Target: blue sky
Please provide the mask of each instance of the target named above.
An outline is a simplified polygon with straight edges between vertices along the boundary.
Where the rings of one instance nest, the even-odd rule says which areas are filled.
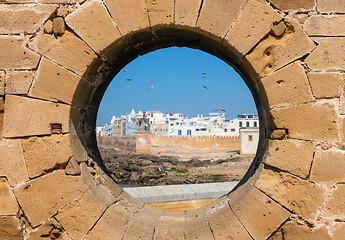
[[[97,126],[102,126],[109,122],[113,115],[118,116],[122,113],[129,113],[133,107],[136,111],[160,110],[164,112],[170,112],[187,114],[190,118],[199,114],[207,115],[217,109],[226,109],[226,119],[235,118],[237,114],[257,112],[253,98],[248,88],[242,79],[233,68],[218,58],[203,51],[187,48],[170,47],[172,48],[161,49],[139,57],[130,63],[117,74],[109,85],[100,105],[97,120]],[[207,78],[203,78],[203,72],[208,72]],[[152,84],[153,88],[148,89]],[[124,73],[124,69],[129,70]],[[127,79],[132,79],[132,81],[127,81]],[[146,82],[152,82],[147,85]],[[208,89],[203,88],[205,85]]]

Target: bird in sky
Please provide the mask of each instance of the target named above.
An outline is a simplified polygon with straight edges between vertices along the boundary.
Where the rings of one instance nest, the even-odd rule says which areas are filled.
[[[124,69],[123,72],[127,72],[128,70],[129,69]]]
[[[208,89],[208,87],[204,86],[203,87],[204,89]]]
[[[203,78],[207,78],[209,76],[205,75],[207,76],[203,76]]]
[[[225,112],[227,110],[221,109],[217,109],[213,111],[216,111],[221,112],[219,111]]]
[[[152,83],[149,81],[147,82],[144,83],[147,84]]]
[[[128,81],[132,81],[132,79],[130,78],[128,79],[126,80]]]
[[[148,87],[148,91],[150,88],[153,88],[153,85],[152,85]]]
[[[204,72],[203,75],[206,75],[210,72]]]

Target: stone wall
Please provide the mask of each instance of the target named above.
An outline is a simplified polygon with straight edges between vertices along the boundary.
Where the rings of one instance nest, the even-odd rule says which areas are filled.
[[[97,142],[99,147],[115,147],[124,151],[135,152],[136,150],[136,136],[97,136]]]
[[[344,188],[345,126],[344,62],[345,48],[344,0],[112,0],[3,0],[0,4],[0,180],[0,239],[136,239],[140,238],[157,239],[343,239],[345,228]],[[256,102],[261,122],[259,150],[251,167],[237,189],[212,204],[198,210],[177,214],[158,210],[134,200],[109,178],[97,150],[96,137],[94,132],[98,106],[110,81],[121,68],[141,54],[169,46],[182,46],[196,48],[214,54],[236,68],[241,74],[251,91]]]

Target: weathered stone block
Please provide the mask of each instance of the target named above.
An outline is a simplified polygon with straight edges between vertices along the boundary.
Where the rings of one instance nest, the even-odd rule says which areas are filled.
[[[54,18],[52,22],[53,22],[53,24],[52,29],[54,34],[57,35],[61,35],[65,33],[65,23],[63,18],[61,17],[57,17],[55,18]]]
[[[107,47],[121,37],[120,33],[112,20],[105,7],[100,2],[94,1],[93,2],[87,3],[77,10],[72,13],[66,17],[66,23],[89,45],[97,52],[100,53]]]
[[[313,222],[316,218],[318,213],[318,209],[320,209],[327,195],[325,189],[321,188],[314,184],[306,180],[301,179],[293,176],[287,173],[275,171],[274,170],[262,168],[259,176],[255,183],[255,186],[269,196],[287,208],[306,219]]]
[[[55,38],[54,35],[44,34],[42,30],[30,44],[29,42],[30,47],[41,54],[63,66],[71,70],[80,75],[83,75],[93,61],[96,61],[97,56],[82,40],[77,37],[71,32],[67,31],[61,37]],[[84,78],[88,78],[87,74]]]
[[[44,223],[37,228],[33,230],[29,231],[29,234],[26,234],[26,240],[34,240],[44,238],[59,239],[68,240],[72,240],[66,233],[62,228],[60,224],[53,218],[54,219],[49,219]]]
[[[313,97],[307,77],[303,67],[298,62],[289,65],[261,79],[261,81],[257,84],[262,98],[265,104],[268,104],[269,108],[279,107],[298,104],[312,101]]]
[[[290,215],[287,211],[278,204],[257,189],[253,187],[243,196],[240,201],[234,202],[230,200],[230,206],[234,213],[238,218],[254,239],[265,239],[269,237],[271,233],[277,229]]]
[[[240,53],[240,57],[242,57],[248,53],[268,32],[270,32],[275,23],[279,22],[282,18],[279,14],[270,7],[265,1],[259,0],[249,0],[245,6],[241,14],[230,29],[228,33],[225,38],[225,43],[229,44],[236,49]]]
[[[278,37],[282,36],[286,30],[287,28],[287,27],[284,22],[285,21],[283,21],[279,22],[280,23],[274,25],[272,29],[272,32],[273,36]]]
[[[332,101],[324,102],[302,104],[297,106],[293,106],[284,108],[274,109],[271,111],[272,117],[272,121],[276,128],[281,129],[288,129],[289,137],[293,138],[309,140],[335,141],[339,141],[339,131],[338,126],[339,120],[338,115],[336,109],[338,107],[336,102]]]
[[[190,27],[195,28],[197,20],[199,14],[199,10],[201,5],[202,0],[191,0],[187,1],[181,0],[176,0],[175,3],[175,25],[188,26]]]
[[[340,101],[340,114],[345,115],[345,74],[342,74],[341,77],[340,92],[341,92]]]
[[[9,69],[33,69],[37,67],[39,60],[40,56],[29,49],[25,47],[24,39],[19,36],[0,36],[0,69],[8,70]]]
[[[24,7],[20,5],[15,4],[11,5],[0,5],[0,34],[15,34],[24,33],[31,34],[35,32],[53,12],[57,6],[51,5],[36,5],[28,7]]]
[[[133,214],[129,211],[122,207],[117,204],[113,204],[108,208],[89,234],[86,238],[91,240],[95,239],[114,240],[121,240],[127,228],[128,224],[131,220],[133,218]]]
[[[23,153],[22,144],[20,140],[7,140],[3,139],[0,143],[0,176],[6,176],[11,186],[22,183],[29,179],[26,167]]]
[[[59,170],[52,173],[39,178],[38,178],[14,188],[15,194],[21,206],[32,226],[35,227],[56,213],[56,212],[75,199],[81,196],[88,188],[83,182],[82,176],[66,176],[63,170]]]
[[[230,208],[229,205],[229,200],[227,196],[216,201],[218,202],[207,207],[207,219],[215,239],[228,239],[232,240],[241,239],[252,239],[249,235]]]
[[[43,28],[43,32],[47,34],[52,34],[53,32],[53,22],[50,20],[49,20],[44,24]]]
[[[267,151],[263,161],[267,164],[291,173],[300,177],[305,178],[308,176],[312,161],[313,161],[314,148],[314,144],[308,141],[290,140],[286,140],[282,141],[269,141]]]
[[[344,36],[345,28],[345,16],[341,15],[334,16],[330,16],[316,15],[318,16],[313,16],[308,19],[304,24],[304,28],[307,32],[309,36]]]
[[[327,217],[332,218],[336,217],[341,216],[341,219],[344,219],[345,211],[345,205],[343,204],[345,200],[345,185],[343,184],[337,184],[336,187],[336,189],[333,194],[328,201],[326,206],[325,209],[325,213],[324,213]]]
[[[15,215],[18,213],[19,209],[19,207],[12,191],[8,182],[6,178],[0,178],[0,203],[1,201],[0,208],[0,215]]]
[[[51,171],[56,168],[61,168],[67,165],[68,160],[71,158],[72,154],[70,148],[69,139],[69,135],[55,135],[41,137],[35,137],[27,138],[22,140],[26,162],[30,178],[36,177],[43,174]]]
[[[198,21],[197,22],[197,27],[203,30],[222,38],[226,35],[231,25],[237,18],[239,16],[247,1],[248,0],[204,0],[203,3]]]
[[[5,240],[21,240],[23,239],[23,235],[22,228],[20,222],[18,218],[14,216],[0,216],[0,239]]]
[[[339,224],[335,224],[335,228],[332,233],[333,233],[333,238],[331,239],[337,240],[337,239],[341,240],[343,237],[344,235],[345,237],[345,224],[343,223],[337,223]]]
[[[4,125],[3,136],[6,137],[33,136],[31,135],[46,135],[51,133],[51,123],[59,123],[62,127],[62,132],[67,133],[69,130],[69,116],[70,108],[68,105],[55,103],[44,101],[23,97],[11,95],[7,95],[5,103]]]
[[[163,214],[158,221],[158,222],[155,229],[154,239],[159,240],[163,240],[163,239],[167,240],[172,239],[181,240],[185,239],[184,236],[185,213],[180,213],[164,212]]]
[[[314,182],[321,183],[331,183],[344,182],[345,180],[344,172],[343,170],[345,166],[345,155],[344,151],[336,150],[333,149],[328,151],[322,151],[320,150],[316,152],[315,157],[311,171],[310,180]]]
[[[119,206],[121,206],[131,212],[135,214],[136,213],[140,210],[141,210],[144,205],[143,203],[137,200],[127,193],[128,192],[122,191],[121,196],[120,194],[121,199],[118,203]]]
[[[276,140],[282,140],[287,138],[286,130],[284,129],[277,129],[273,131],[270,137],[271,139]]]
[[[185,239],[213,239],[212,233],[209,225],[208,225],[206,213],[204,208],[199,208],[199,209],[188,211],[185,214],[185,226],[184,231],[185,235]]]
[[[345,6],[343,0],[318,0],[318,10],[322,12],[330,12],[345,13]]]
[[[34,71],[15,71],[13,72],[8,72],[7,76],[6,77],[6,94],[27,94],[32,83],[35,73]]]
[[[5,72],[1,71],[0,72],[0,96],[3,96],[5,93]]]
[[[339,91],[340,84],[340,80],[341,74],[339,73],[308,73],[308,77],[314,94],[316,98],[335,98],[340,96],[340,89]]]
[[[71,157],[65,169],[66,176],[67,175],[79,175],[81,174],[81,170],[78,163],[74,157]]]
[[[300,9],[309,10],[314,9],[316,4],[315,0],[292,0],[287,1],[285,0],[270,0],[271,3],[281,10],[302,10]]]
[[[39,66],[38,75],[33,83],[28,95],[34,97],[53,101],[57,101],[63,102],[74,105],[81,108],[85,107],[86,103],[86,97],[82,98],[75,98],[78,89],[78,94],[89,96],[91,89],[91,84],[72,72],[65,69],[44,58],[43,58]],[[83,93],[79,91],[82,89]]]
[[[245,58],[244,64],[247,65],[249,64],[253,69],[257,75],[262,76],[272,72],[297,59],[311,52],[315,47],[313,42],[306,34],[298,24],[297,22],[290,17],[287,17],[285,23],[287,29],[283,35],[279,37],[272,36],[272,34],[267,37],[258,44]]]
[[[174,22],[174,1],[172,0],[148,0],[147,3],[148,12],[151,25],[153,28],[155,25],[166,24],[173,24]]]
[[[129,224],[127,229],[123,237],[123,240],[142,239],[149,239],[151,240],[153,237],[154,230],[159,218],[160,218],[163,212],[163,211],[146,205],[135,215]]]
[[[114,198],[105,188],[101,187],[97,187],[91,189],[84,194],[82,198],[73,202],[62,209],[55,217],[73,239],[83,239],[89,231],[101,216],[107,207],[114,202]]]
[[[105,3],[110,13],[121,33],[124,36],[129,33],[140,29],[149,28],[150,26],[146,5],[145,0],[136,0],[132,1],[122,0],[115,1],[109,0],[104,0]]]
[[[319,42],[319,46],[307,57],[305,61],[309,67],[313,70],[318,70],[322,71],[331,70],[345,70],[345,62],[343,58],[345,54],[345,38],[333,38],[329,37],[327,38],[316,38],[315,41]]]

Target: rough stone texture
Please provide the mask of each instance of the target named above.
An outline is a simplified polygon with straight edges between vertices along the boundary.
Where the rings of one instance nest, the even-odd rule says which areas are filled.
[[[270,240],[276,239],[277,240],[293,240],[297,239],[310,240],[326,240],[331,239],[326,228],[325,227],[317,228],[309,228],[308,226],[298,223],[290,221],[286,223],[285,223],[280,230],[275,235],[281,234],[282,235],[281,239],[280,237],[273,238],[275,237],[270,238]],[[334,239],[338,239],[336,238],[331,238]]]
[[[59,170],[52,173],[36,179],[14,188],[15,194],[22,208],[33,227],[37,226],[42,223],[66,205],[83,194],[88,188],[88,186],[84,184],[82,176],[66,176],[63,170]]]
[[[60,17],[64,17],[63,18],[67,16],[69,13],[69,9],[65,6],[60,6],[57,11],[56,15]]]
[[[273,131],[270,137],[271,139],[276,140],[281,140],[286,139],[287,136],[286,131],[287,130],[281,129],[277,129]]]
[[[88,232],[94,225],[101,216],[108,206],[112,204],[115,199],[105,188],[101,187],[97,187],[91,189],[84,194],[82,198],[73,202],[61,210],[55,217],[73,239],[83,239]]]
[[[272,31],[273,36],[278,37],[279,37],[284,34],[285,30],[286,32],[287,27],[283,21],[282,21],[277,24],[273,26]]]
[[[270,236],[272,232],[276,230],[290,215],[287,211],[264,194],[255,188],[251,188],[245,195],[241,200],[234,203],[230,200],[230,206],[234,213],[238,218],[254,239],[265,239]]]
[[[5,72],[1,71],[0,72],[0,96],[3,96],[5,92]]]
[[[315,0],[288,0],[290,1],[282,0],[269,0],[271,3],[281,10],[301,10],[299,9],[307,10],[311,10],[315,8],[316,4]]]
[[[338,69],[345,70],[345,63],[344,59],[345,51],[345,38],[318,38],[314,40],[321,44],[307,57],[305,61],[309,67],[313,70],[323,71],[330,70],[340,70]]]
[[[273,124],[278,128],[283,129],[288,129],[289,137],[293,138],[310,140],[339,141],[339,131],[338,126],[339,120],[335,109],[337,108],[336,103],[329,101],[330,102],[310,103],[284,108],[274,109],[271,111]]]
[[[313,16],[305,22],[304,27],[304,28],[307,32],[309,36],[345,36],[345,16],[341,15],[333,16],[325,16],[320,15],[316,16]]]
[[[53,22],[53,24],[52,29],[54,34],[57,35],[61,35],[65,33],[65,23],[63,18],[61,17],[57,17],[55,18],[54,18],[52,22]]]
[[[44,6],[42,5],[32,5],[27,8],[23,8],[23,6],[13,5],[0,5],[0,34],[9,34],[30,33],[34,33],[44,22],[53,12],[57,6],[51,5]]]
[[[280,70],[268,75],[260,80],[257,84],[264,103],[268,105],[269,108],[279,107],[298,104],[312,101],[313,98],[309,83],[303,67],[297,62],[287,66]]]
[[[318,210],[322,205],[326,197],[326,192],[325,190],[310,182],[293,176],[287,173],[275,171],[268,169],[262,169],[259,177],[255,183],[255,186],[273,199],[292,211],[306,219],[313,222],[316,218],[318,213]]]
[[[133,218],[129,224],[127,229],[123,237],[123,240],[142,239],[149,239],[151,240],[153,237],[154,230],[160,216],[162,215],[163,211],[149,206],[144,206]],[[150,216],[149,218],[147,217]]]
[[[50,61],[45,58],[43,58],[39,66],[37,76],[32,86],[28,95],[34,97],[54,101],[58,101],[70,104],[74,103],[73,104],[79,107],[85,107],[85,101],[81,100],[76,102],[74,95],[77,90],[86,95],[90,95],[91,84],[72,72],[65,69]]]
[[[225,38],[226,43],[230,44],[233,47],[240,53],[242,57],[250,51],[268,32],[270,32],[275,23],[279,22],[282,18],[279,14],[272,9],[267,3],[261,0],[249,0],[245,6],[241,14],[231,28]]]
[[[94,1],[86,4],[66,17],[66,21],[69,26],[93,49],[97,52],[100,53],[108,46],[120,38],[121,36],[119,32],[104,6],[100,2]]]
[[[184,240],[184,230],[185,218],[185,214],[184,212],[180,213],[164,212],[163,214],[158,221],[155,230],[154,239],[159,240],[163,240],[163,239],[167,240],[172,239],[180,240]]]
[[[68,240],[72,240],[64,231],[59,223],[54,219],[48,219],[48,220],[37,228],[33,230],[29,231],[29,234],[26,234],[26,240],[34,240],[44,238],[59,239]]]
[[[8,70],[9,69],[32,69],[36,68],[39,60],[39,55],[35,53],[29,49],[25,48],[25,44],[23,38],[19,36],[0,36],[0,69]]]
[[[341,93],[340,100],[340,114],[345,115],[345,74],[342,74],[341,76],[340,93]]]
[[[35,75],[35,72],[31,71],[17,71],[13,72],[9,72],[6,76],[6,94],[27,94],[32,83],[33,79]]]
[[[15,215],[18,213],[19,209],[19,207],[12,191],[8,182],[6,178],[0,178],[0,203],[1,201],[0,208],[0,215]]]
[[[44,34],[42,30],[30,44],[31,48],[48,58],[69,69],[80,75],[84,74],[88,67],[97,57],[97,56],[83,41],[78,38],[71,32],[67,31],[60,37],[56,38],[52,35],[48,34]],[[0,64],[1,66],[1,59]]]
[[[91,240],[95,239],[110,240],[121,240],[131,219],[135,216],[129,211],[121,206],[117,204],[113,204],[107,209],[101,218],[96,224],[90,233],[86,238]]]
[[[0,216],[0,239],[5,240],[21,240],[23,239],[22,235],[23,235],[21,228],[20,223],[18,218],[14,216]]]
[[[320,151],[320,150],[316,152],[311,172],[310,180],[319,183],[330,183],[345,182],[345,178],[343,170],[345,166],[345,152],[339,150],[337,151],[332,149],[328,151]]]
[[[187,211],[185,217],[186,217],[185,222],[185,230],[184,228],[185,235],[185,239],[201,239],[205,240],[209,239],[213,239],[213,236],[209,225],[207,221],[206,214],[203,208],[194,210],[190,211]]]
[[[229,200],[227,196],[218,200],[216,204],[212,204],[207,210],[207,219],[215,239],[229,239],[233,240],[240,239],[252,239],[249,235],[230,208],[229,205]]]
[[[68,162],[67,167],[66,165],[65,171],[66,175],[79,175],[81,174],[81,170],[78,163],[73,156]]]
[[[44,24],[43,28],[43,32],[47,34],[52,34],[53,32],[53,22],[50,20],[49,20]]]
[[[210,32],[219,37],[223,38],[226,34],[228,30],[231,25],[237,18],[240,14],[247,1],[248,0],[204,0],[200,15],[197,24],[197,28]]]
[[[21,136],[44,135],[51,134],[51,123],[58,123],[62,124],[62,132],[69,132],[69,119],[65,116],[69,116],[70,107],[67,105],[49,102],[12,95],[7,95],[5,103],[4,125],[3,136],[6,137],[17,137]]]
[[[21,140],[23,141],[24,154],[30,178],[36,177],[57,168],[62,168],[60,167],[66,166],[68,161],[72,155],[71,151],[69,151],[69,135],[57,135],[53,134],[55,135],[40,137],[33,137]]]
[[[325,216],[329,218],[339,218],[343,220],[345,220],[345,207],[343,203],[345,200],[345,185],[343,184],[338,184],[337,186],[336,184],[336,189],[333,194],[328,201],[326,206],[325,209]]]
[[[345,13],[345,6],[343,1],[341,0],[318,0],[318,10],[322,12],[330,12]]]
[[[312,41],[305,33],[302,29],[291,17],[287,17],[285,24],[287,25],[287,29],[283,35],[278,38],[270,35],[260,42],[246,57],[246,61],[251,65],[254,70],[258,75],[263,76],[274,71],[291,62],[311,52],[315,47],[314,43]]]
[[[202,0],[191,0],[187,1],[181,0],[175,0],[175,25],[187,26],[192,27],[194,28],[196,24],[199,13],[199,11],[201,4]]]
[[[345,235],[345,224],[343,223],[339,223],[335,225],[335,228],[333,232],[332,231],[333,235],[332,239],[339,239],[339,240],[343,238]]]
[[[341,74],[339,73],[308,73],[308,77],[314,94],[316,98],[335,98],[340,96],[340,82]]]
[[[174,0],[149,0],[146,2],[150,21],[152,27],[156,25],[165,24],[173,24],[174,22]]]
[[[265,163],[272,166],[289,172],[292,174],[305,178],[308,176],[313,159],[314,149],[314,144],[308,141],[290,140],[283,141],[269,141],[268,146],[267,153],[264,159]]]
[[[115,1],[109,0],[104,0],[105,3],[111,15],[120,31],[123,36],[133,31],[136,31],[140,29],[148,28],[150,27],[148,15],[145,0],[133,0],[135,1],[119,0]]]
[[[9,180],[10,185],[14,185],[22,183],[28,179],[28,175],[25,163],[22,146],[21,140],[10,140],[2,139],[0,142],[0,176],[7,176],[8,182]]]

